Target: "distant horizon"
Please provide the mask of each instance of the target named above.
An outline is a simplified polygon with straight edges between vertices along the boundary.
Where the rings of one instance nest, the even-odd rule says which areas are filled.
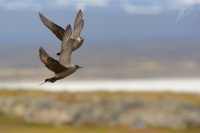
[[[191,43],[192,44],[187,43],[171,44],[149,44],[125,45],[123,44],[115,46],[111,45],[84,45],[79,48],[78,52],[75,51],[72,56],[72,60],[73,64],[78,64],[84,68],[73,75],[77,78],[83,79],[90,78],[138,78],[161,77],[196,77],[200,76],[200,47],[199,42]],[[42,63],[39,58],[39,46],[32,46],[28,45],[24,46],[2,46],[1,44],[0,49],[0,79],[15,79],[17,75],[17,77],[21,79],[31,79],[44,78],[54,74],[47,69]],[[47,45],[41,45],[48,53],[51,57],[56,57],[55,53],[59,52],[60,48],[59,44],[51,44]],[[57,56],[56,60],[60,60]],[[73,76],[69,77],[73,79]]]

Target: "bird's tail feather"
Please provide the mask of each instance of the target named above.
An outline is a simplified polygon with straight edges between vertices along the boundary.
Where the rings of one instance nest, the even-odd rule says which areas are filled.
[[[44,83],[42,83],[38,86],[40,86],[46,83],[45,81]]]
[[[44,80],[46,81],[38,86],[45,84],[46,82],[50,82],[53,83],[57,80],[53,77],[51,78],[46,79]]]

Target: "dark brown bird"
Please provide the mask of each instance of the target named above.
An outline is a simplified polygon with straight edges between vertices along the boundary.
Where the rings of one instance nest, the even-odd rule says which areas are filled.
[[[47,82],[49,82],[53,83],[58,80],[62,79],[70,75],[76,71],[78,69],[83,67],[79,67],[81,66],[71,64],[71,56],[73,49],[73,39],[71,38],[72,30],[70,25],[68,25],[64,33],[61,48],[61,52],[59,62],[48,55],[45,50],[41,47],[39,50],[39,52],[40,60],[44,63],[47,68],[55,73],[55,76],[51,78],[45,79],[45,82],[43,84]]]
[[[76,16],[75,22],[74,23],[73,40],[73,51],[77,50],[83,43],[84,39],[83,37],[80,37],[80,34],[84,26],[84,22],[83,13],[80,9]],[[63,28],[52,22],[44,16],[39,12],[39,15],[41,19],[45,26],[51,30],[56,36],[58,39],[62,41],[65,30]],[[60,52],[56,54],[59,56],[60,54]]]

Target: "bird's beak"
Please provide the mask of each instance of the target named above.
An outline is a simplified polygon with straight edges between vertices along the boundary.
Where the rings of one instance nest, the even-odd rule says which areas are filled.
[[[82,68],[84,67],[80,67],[78,68]]]

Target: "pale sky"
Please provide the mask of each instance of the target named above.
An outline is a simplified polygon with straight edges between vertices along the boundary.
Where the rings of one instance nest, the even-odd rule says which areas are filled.
[[[1,24],[0,33],[0,45],[8,45],[12,44],[23,45],[40,45],[52,43],[61,43],[42,23],[38,15],[39,10],[44,16],[64,28],[70,23],[72,26],[78,9],[82,9],[84,11],[85,21],[85,25],[81,35],[85,37],[85,45],[120,44],[131,44],[152,42],[153,43],[181,42],[181,41],[185,42],[200,41],[200,32],[199,28],[200,22],[200,0],[42,0],[0,0],[0,15],[1,19],[0,24]],[[181,22],[178,24],[174,23],[177,19]]]

